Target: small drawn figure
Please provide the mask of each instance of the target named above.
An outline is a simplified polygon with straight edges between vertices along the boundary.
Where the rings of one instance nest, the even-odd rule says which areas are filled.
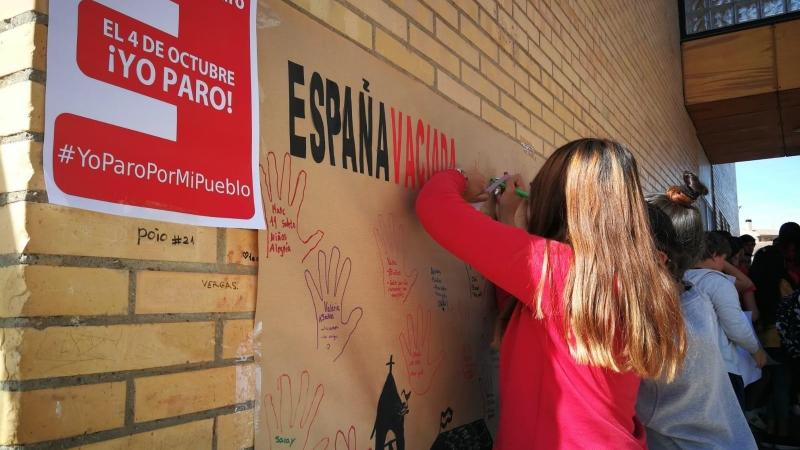
[[[449,407],[444,411],[442,411],[440,415],[441,419],[440,424],[440,431],[446,429],[447,425],[452,422],[454,414],[453,409]]]
[[[305,261],[309,254],[317,247],[324,236],[324,232],[318,229],[309,236],[302,237],[300,227],[300,214],[303,203],[307,180],[307,173],[301,169],[292,185],[292,171],[291,167],[292,159],[289,153],[285,153],[280,176],[278,175],[276,157],[275,153],[269,152],[266,159],[267,167],[260,165],[262,177],[262,200],[267,226],[266,254],[268,259],[293,255],[300,257],[301,261]]]
[[[314,308],[316,327],[316,342],[317,348],[330,352],[335,362],[343,353],[363,315],[363,310],[359,305],[345,314],[344,298],[351,273],[351,260],[348,256],[342,262],[339,247],[332,247],[329,260],[323,250],[318,250],[317,280],[307,268],[304,275]]]
[[[435,356],[431,350],[431,311],[423,312],[422,307],[418,307],[415,319],[411,314],[407,314],[407,326],[405,331],[401,332],[399,338],[406,366],[407,375],[413,392],[418,395],[423,395],[428,392],[435,376],[444,358],[444,351],[439,351]]]
[[[384,291],[384,295],[389,298],[403,303],[407,300],[408,296],[416,281],[418,273],[416,269],[409,269],[407,259],[405,227],[403,223],[396,221],[393,214],[378,216],[378,226],[373,230],[379,250],[382,272]]]
[[[280,375],[277,380],[277,400],[271,392],[264,397],[263,409],[265,413],[268,432],[268,448],[272,450],[287,448],[305,450],[309,448],[316,450],[326,450],[331,440],[327,437],[323,438],[312,447],[307,447],[310,433],[324,396],[324,388],[321,383],[315,387],[313,393],[310,392],[309,371],[303,371],[300,375],[300,383],[298,391],[294,391],[291,377],[287,374]]]
[[[388,363],[389,371],[378,401],[375,424],[370,438],[375,437],[375,450],[405,450],[404,421],[406,416],[409,412],[408,403],[411,393],[404,390],[398,394],[396,383],[392,373],[394,363],[391,354]],[[395,436],[387,442],[387,437],[390,432]]]

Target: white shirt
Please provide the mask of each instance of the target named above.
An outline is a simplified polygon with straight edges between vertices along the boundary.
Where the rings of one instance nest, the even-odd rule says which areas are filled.
[[[760,350],[760,344],[751,323],[747,319],[740,306],[738,293],[734,284],[735,278],[714,270],[706,269],[689,269],[683,278],[709,297],[716,315],[719,328],[719,340],[720,350],[728,372],[741,375],[738,362],[738,358],[735,347],[737,344],[752,354]]]

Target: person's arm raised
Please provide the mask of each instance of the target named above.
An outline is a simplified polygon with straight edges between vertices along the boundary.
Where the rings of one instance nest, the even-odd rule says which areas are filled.
[[[438,173],[429,179],[420,192],[416,202],[416,211],[419,220],[431,237],[447,250],[474,268],[492,282],[524,302],[530,304],[534,296],[536,282],[540,274],[546,239],[528,234],[523,230],[497,222],[475,210],[467,201],[479,199],[486,186],[486,179],[476,173],[468,173],[466,177],[454,169]],[[551,257],[555,256],[551,250]]]

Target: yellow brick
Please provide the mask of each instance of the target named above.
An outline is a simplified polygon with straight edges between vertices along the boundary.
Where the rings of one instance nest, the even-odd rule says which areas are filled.
[[[565,92],[571,94],[575,90],[570,80],[564,74],[560,69],[554,67],[552,74],[553,78],[564,91]]]
[[[469,19],[462,17],[461,24],[461,34],[474,45],[487,55],[494,61],[498,61],[498,47],[497,43]]]
[[[462,10],[466,15],[476,22],[480,21],[479,20],[479,5],[473,0],[460,0],[455,2],[456,6]],[[462,17],[462,26],[464,20]]]
[[[48,10],[48,4],[47,0],[2,0],[0,3],[0,20],[9,19],[19,14],[29,11],[35,11],[47,14]]]
[[[112,257],[153,260],[199,262],[216,262],[216,246],[217,234],[214,228],[190,226],[139,219],[128,218],[42,203],[17,203],[8,206],[23,205],[26,209],[26,224],[31,240],[25,251],[34,253]],[[172,245],[173,236],[181,236],[181,245]],[[194,244],[183,245],[183,237],[194,240]]]
[[[500,66],[516,80],[527,88],[529,82],[528,80],[529,76],[525,69],[515,62],[514,58],[508,53],[501,51],[499,61]]]
[[[0,403],[16,406],[10,410],[11,416],[3,416],[4,425],[17,422],[14,430],[0,426],[0,444],[15,444],[40,442],[117,428],[124,425],[125,405],[125,383],[119,382],[20,392],[0,391]]]
[[[519,27],[527,36],[533,43],[538,43],[539,39],[539,34],[538,30],[535,25],[531,22],[524,10],[519,7],[516,4],[513,9],[513,19],[517,22]]]
[[[482,101],[482,118],[499,129],[515,137],[515,124],[514,120],[495,108],[485,101]]]
[[[453,79],[442,71],[439,71],[437,77],[437,88],[445,95],[471,112],[476,115],[480,115],[480,98],[475,94],[467,89],[458,81]]]
[[[483,9],[481,9],[479,15],[479,23],[481,28],[489,35],[491,39],[498,43],[501,49],[511,53],[513,50],[513,40],[509,34],[500,28],[500,27],[490,14]]]
[[[222,344],[223,352],[223,358],[227,359],[232,358],[243,358],[253,356],[254,328],[254,320],[250,319],[242,320],[228,320],[223,323],[223,340]]]
[[[540,66],[542,71],[552,74],[553,64],[549,57],[541,49],[537,44],[531,42],[528,50],[532,59]]]
[[[7,168],[0,171],[0,192],[10,192],[26,190],[44,190],[44,181],[42,169],[42,144],[34,141],[19,141],[0,145],[0,167]]]
[[[581,108],[577,101],[571,96],[565,95],[562,100],[563,100],[565,108],[572,113],[575,118],[580,118],[581,114]]]
[[[557,133],[562,134],[563,132],[563,121],[554,113],[547,108],[543,108],[542,113],[542,120],[556,131]]]
[[[505,11],[510,12],[512,7],[512,0],[498,0],[498,3],[500,7],[505,9]]]
[[[359,9],[376,22],[404,41],[407,41],[407,30],[408,26],[406,18],[382,0],[349,0],[350,4]]]
[[[254,438],[254,423],[253,410],[251,409],[237,413],[219,416],[217,418],[217,425],[216,429],[217,441],[217,450],[239,450],[252,447]]]
[[[439,16],[448,22],[454,27],[458,28],[458,11],[446,0],[424,0],[436,13]],[[440,27],[437,23],[436,28]]]
[[[538,31],[549,38],[550,36],[550,28],[547,23],[543,16],[539,13],[536,7],[530,7],[525,10],[527,16],[537,30]]]
[[[258,266],[258,233],[256,230],[234,229],[226,229],[226,238],[225,261],[228,263],[254,266]]]
[[[534,133],[542,138],[546,141],[551,144],[555,141],[555,132],[550,126],[545,123],[539,118],[534,116],[531,121],[531,128]]]
[[[560,54],[563,62],[562,66],[568,66],[572,61],[572,57],[569,49],[561,38],[559,33],[559,35],[553,35],[551,39],[552,44]]]
[[[547,73],[543,73],[541,85],[556,99],[561,100],[563,97],[563,89],[555,82],[553,78],[548,75]],[[531,81],[532,89],[533,87],[533,81]]]
[[[517,139],[532,146],[535,152],[539,153],[543,153],[544,144],[543,139],[539,136],[536,135],[530,130],[519,123],[517,123],[516,132],[517,130]]]
[[[140,378],[135,380],[135,421],[140,422],[182,415],[246,402],[255,399],[255,374],[253,364],[248,364],[158,376]]]
[[[213,418],[200,421],[192,422],[172,427],[159,429],[153,431],[135,434],[116,439],[78,447],[77,450],[133,450],[137,449],[156,450],[208,450],[212,449],[213,431]]]
[[[254,311],[256,298],[256,275],[247,275],[143,271],[136,274],[136,314],[169,313],[233,312]]]
[[[467,62],[476,67],[479,65],[479,51],[441,20],[436,18],[436,36],[442,43],[464,59]]]
[[[545,105],[549,107],[552,107],[554,99],[552,94],[546,87],[534,80],[530,80],[530,92],[536,97]]]
[[[368,48],[372,48],[372,40],[373,26],[368,22],[349,9],[345,7],[340,3],[334,0],[327,1],[309,0],[290,0],[313,15],[325,22],[355,41]]]
[[[212,360],[214,352],[214,322],[190,322],[184,323],[96,326],[51,327],[40,330],[28,328],[0,329],[0,342],[6,342],[6,365],[0,368],[0,380],[13,379],[32,379],[159,367]],[[13,364],[9,364],[9,357],[18,358]]]
[[[530,92],[521,85],[516,84],[515,95],[515,99],[521,103],[527,109],[538,116],[541,116],[542,105],[541,101],[533,96]]]
[[[417,78],[429,85],[433,85],[434,81],[434,67],[422,58],[408,49],[405,45],[388,34],[380,30],[376,30],[375,45],[375,50],[384,56],[391,62],[401,67]]]
[[[27,81],[15,83],[0,89],[0,132],[0,136],[9,135],[25,131],[38,132],[43,132],[44,92],[43,84]]]
[[[493,0],[478,0],[478,1],[483,9],[488,12],[491,17],[497,17],[497,3]]]
[[[580,138],[582,136],[579,134],[573,129],[567,126],[565,126],[565,137],[567,141],[572,141]]]
[[[33,23],[28,23],[0,33],[0,77],[22,70],[30,68],[44,71],[45,61],[46,26]]]
[[[564,122],[565,126],[571,127],[574,122],[574,117],[570,111],[563,105],[559,102],[554,102],[554,111],[557,116]]]
[[[26,203],[21,202],[17,202],[0,207],[0,224],[3,224],[3,231],[0,235],[0,254],[9,254],[20,253],[26,246],[30,239],[25,226]]]
[[[462,81],[467,85],[473,88],[495,104],[499,104],[499,89],[490,81],[476,71],[466,65],[462,65]]]
[[[517,119],[517,121],[528,127],[530,126],[530,113],[519,103],[504,93],[501,93],[501,98],[500,105],[503,110]]]
[[[541,69],[540,68],[536,61],[535,61],[524,51],[521,48],[515,47],[514,52],[514,57],[516,61],[527,73],[532,75],[532,76],[537,79],[541,76],[539,74]]]
[[[561,69],[566,77],[571,81],[573,85],[577,88],[580,86],[580,77],[574,68],[576,66],[571,64],[569,65],[563,65]]]
[[[411,18],[431,32],[433,31],[434,16],[433,11],[418,0],[391,0],[393,4],[400,8]]]
[[[498,13],[498,22],[501,28],[507,32],[521,48],[527,50],[528,44],[528,36],[510,16],[505,11],[501,10]]]
[[[410,27],[410,43],[422,53],[439,65],[454,75],[458,75],[459,71],[459,60],[457,56],[421,29],[412,24]]]
[[[554,67],[555,66],[560,68],[562,59],[560,54],[557,50],[548,39],[542,38],[539,42],[539,46],[541,49],[548,57],[553,63]]]
[[[513,94],[514,90],[514,80],[504,72],[501,68],[490,61],[483,54],[481,57],[481,73],[487,78],[492,81],[505,91]]]
[[[58,267],[34,265],[35,266],[13,266],[0,269],[0,317],[16,317],[78,315],[110,315],[127,313],[128,295],[128,272],[119,270],[87,268]]]

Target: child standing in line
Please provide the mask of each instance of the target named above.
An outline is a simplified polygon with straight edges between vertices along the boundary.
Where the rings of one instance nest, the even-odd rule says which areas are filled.
[[[648,205],[651,228],[662,263],[667,266],[682,291],[681,298],[682,314],[686,325],[687,347],[683,369],[671,383],[660,380],[642,380],[637,403],[637,414],[646,428],[648,446],[651,450],[668,449],[707,449],[711,448],[753,450],[757,448],[726,373],[726,367],[718,347],[718,325],[710,301],[706,295],[682,281],[693,251],[678,244],[678,235],[682,236],[684,242],[702,242],[702,228],[699,211],[691,203],[675,201],[669,195],[650,196],[651,201],[664,207],[664,211],[653,204]]]
[[[709,297],[719,324],[719,346],[733,387],[740,404],[744,411],[744,383],[738,365],[737,344],[750,353],[759,368],[764,366],[767,356],[762,348],[751,323],[744,314],[740,305],[738,293],[734,284],[735,278],[721,272],[727,263],[726,258],[731,252],[729,244],[723,236],[713,232],[705,232],[705,247],[702,258],[694,267],[686,272],[685,279]]]

